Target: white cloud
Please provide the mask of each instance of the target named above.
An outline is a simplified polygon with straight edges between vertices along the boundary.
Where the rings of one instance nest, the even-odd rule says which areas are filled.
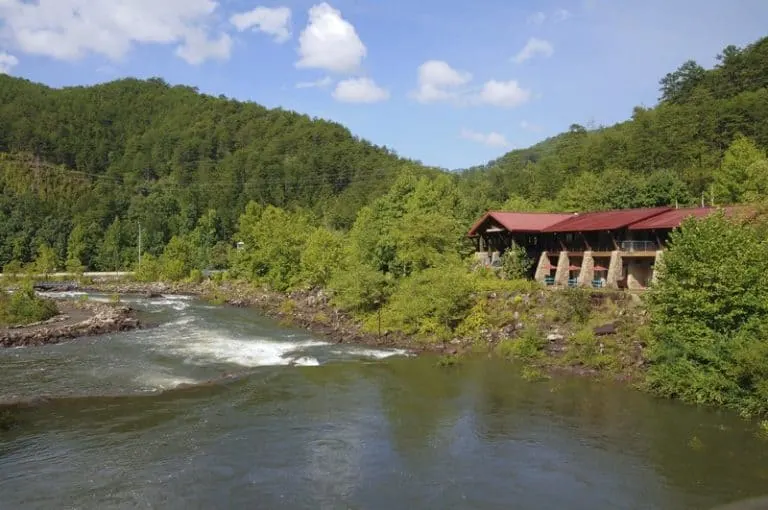
[[[537,133],[542,131],[544,129],[540,126],[535,124],[530,123],[526,120],[522,120],[520,123],[520,127],[525,130]]]
[[[460,91],[460,87],[470,82],[473,76],[470,73],[453,69],[450,65],[443,61],[431,60],[422,64],[418,70],[418,89],[411,94],[419,102],[426,103],[449,100],[458,98]]]
[[[176,54],[190,64],[194,65],[198,65],[209,59],[224,60],[228,59],[231,51],[232,43],[231,37],[227,34],[223,34],[217,39],[211,40],[205,31],[200,29],[195,29],[186,35],[184,43],[176,49]]]
[[[516,63],[520,64],[536,56],[550,57],[554,52],[554,48],[550,42],[540,39],[531,37],[523,48],[512,60]]]
[[[324,2],[310,8],[308,24],[302,32],[299,39],[299,61],[295,64],[299,68],[318,68],[340,73],[352,73],[358,70],[362,60],[367,55],[367,49],[360,39],[353,25],[343,18],[340,12]]]
[[[466,129],[462,129],[460,134],[461,138],[483,144],[490,147],[510,147],[511,145],[504,135],[496,132],[484,133],[474,131]]]
[[[527,21],[528,24],[537,25],[543,24],[547,17],[545,13],[541,11],[538,11],[528,16]]]
[[[250,11],[236,14],[230,18],[230,22],[241,32],[250,29],[262,32],[272,36],[277,43],[283,43],[290,39],[291,35],[290,25],[291,17],[291,9],[287,7],[281,7],[271,8],[260,6]]]
[[[328,76],[319,79],[314,81],[306,82],[301,82],[297,83],[295,87],[298,89],[309,88],[323,88],[327,87],[331,84],[333,80]]]
[[[371,78],[354,78],[340,81],[333,93],[333,97],[337,100],[342,102],[357,103],[371,103],[380,102],[388,99],[390,95],[388,91],[380,87]]]
[[[18,65],[19,61],[15,56],[10,54],[6,52],[0,52],[0,74],[10,74],[12,68]]]
[[[531,91],[520,87],[517,81],[513,80],[504,82],[495,80],[490,80],[484,84],[480,92],[475,99],[477,103],[509,108],[518,106],[530,100],[531,96]]]
[[[557,21],[564,21],[568,19],[572,16],[571,12],[566,9],[557,9],[554,14],[554,19]]]
[[[42,0],[34,4],[23,0],[0,0],[0,38],[22,52],[46,56],[63,60],[75,60],[90,54],[99,54],[113,60],[121,59],[136,44],[173,44],[177,46],[177,54],[189,62],[198,63],[210,58],[228,58],[232,43],[226,33],[211,37],[210,28],[218,2],[211,0],[103,0],[96,2],[84,0]]]

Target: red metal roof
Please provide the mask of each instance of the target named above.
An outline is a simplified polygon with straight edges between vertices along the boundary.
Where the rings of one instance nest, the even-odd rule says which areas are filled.
[[[538,213],[520,213],[512,212],[490,211],[474,224],[468,234],[471,237],[477,235],[480,229],[489,219],[493,220],[508,231],[512,232],[529,233],[537,233],[541,232],[546,228],[573,216],[572,214]]]
[[[743,208],[726,207],[722,208],[710,207],[699,207],[696,208],[672,209],[660,215],[641,221],[630,226],[629,230],[644,230],[667,229],[673,229],[678,227],[687,219],[691,217],[698,218],[705,217],[721,209],[728,216],[734,215],[738,210]]]
[[[615,230],[624,228],[630,225],[659,215],[671,209],[667,207],[659,207],[655,208],[632,209],[585,213],[576,215],[543,229],[542,232],[580,232],[606,230]]]

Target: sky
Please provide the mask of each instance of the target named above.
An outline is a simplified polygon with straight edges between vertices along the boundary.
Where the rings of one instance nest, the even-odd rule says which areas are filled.
[[[0,0],[0,71],[56,87],[93,84],[130,76],[142,78],[160,77],[171,83],[197,87],[201,92],[257,102],[339,122],[359,136],[428,165],[454,169],[484,164],[512,149],[528,147],[577,123],[593,128],[626,120],[635,105],[653,106],[658,98],[658,80],[690,58],[709,68],[714,65],[716,55],[728,44],[744,46],[768,34],[768,0],[319,0]]]

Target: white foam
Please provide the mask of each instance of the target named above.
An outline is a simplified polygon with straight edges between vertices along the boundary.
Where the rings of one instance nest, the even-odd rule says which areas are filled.
[[[161,326],[165,328],[181,326],[186,325],[196,321],[198,317],[192,316],[184,316],[176,320],[166,323]]]
[[[170,345],[166,344],[167,348],[194,363],[201,364],[207,364],[213,362],[225,362],[247,367],[272,366],[279,366],[304,363],[311,364],[311,358],[294,356],[303,348],[328,345],[327,343],[317,341],[289,342],[275,341],[261,338],[247,339],[237,339],[228,337],[215,332],[198,331],[191,337],[177,339]]]
[[[143,304],[152,307],[168,307],[172,308],[177,311],[182,311],[188,308],[190,304],[182,300],[171,299],[167,298],[162,299],[156,299],[144,301]]]
[[[347,353],[358,356],[376,359],[384,359],[396,356],[408,356],[412,355],[408,351],[401,349],[392,349],[386,350],[358,348],[351,348]]]
[[[63,291],[61,292],[40,292],[39,294],[45,297],[52,298],[62,297],[65,298],[75,298],[88,294],[80,291]]]
[[[156,390],[163,390],[172,389],[184,384],[195,384],[199,382],[193,379],[165,374],[159,373],[145,373],[136,378],[136,381],[144,387],[149,387]]]
[[[305,356],[291,360],[291,365],[304,366],[318,366],[320,365],[319,361],[315,358]]]

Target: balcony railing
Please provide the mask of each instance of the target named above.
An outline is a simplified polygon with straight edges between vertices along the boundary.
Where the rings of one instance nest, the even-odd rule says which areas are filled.
[[[620,244],[621,250],[627,252],[644,252],[657,251],[657,244],[652,241],[622,241]]]

